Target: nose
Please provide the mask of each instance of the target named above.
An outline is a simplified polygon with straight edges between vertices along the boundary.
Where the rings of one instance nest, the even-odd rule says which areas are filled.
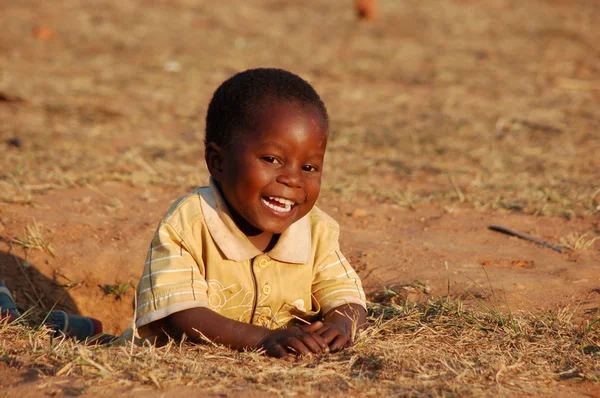
[[[279,174],[276,179],[277,182],[285,185],[291,188],[303,188],[302,170],[298,167],[294,167],[290,165],[290,166],[282,168]]]

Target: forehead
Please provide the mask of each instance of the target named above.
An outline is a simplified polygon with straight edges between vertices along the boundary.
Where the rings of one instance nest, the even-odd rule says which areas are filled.
[[[240,140],[247,145],[254,143],[260,144],[263,140],[275,143],[289,141],[290,144],[294,143],[321,146],[326,144],[327,138],[327,124],[318,108],[311,104],[304,104],[296,101],[278,100],[265,101],[254,109],[252,126],[241,132]]]

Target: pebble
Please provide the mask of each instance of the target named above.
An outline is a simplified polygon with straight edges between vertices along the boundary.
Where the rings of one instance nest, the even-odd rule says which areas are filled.
[[[358,218],[364,217],[368,215],[368,213],[365,209],[359,208],[355,208],[350,215],[351,217]]]
[[[175,73],[181,72],[182,68],[182,64],[177,61],[168,61],[166,62],[165,62],[163,67],[166,72]]]
[[[17,148],[21,148],[23,144],[22,141],[23,140],[19,137],[14,137],[7,139],[6,142],[8,145]]]
[[[52,28],[47,26],[38,26],[34,27],[32,32],[36,39],[45,41],[53,39],[57,36],[57,32]]]
[[[357,13],[359,18],[369,20],[375,20],[377,13],[377,0],[357,0],[355,7]]]

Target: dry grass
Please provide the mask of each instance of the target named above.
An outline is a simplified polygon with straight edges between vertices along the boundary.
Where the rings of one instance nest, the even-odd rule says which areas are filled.
[[[33,219],[33,223],[25,227],[26,231],[25,235],[21,237],[10,240],[9,244],[14,244],[22,246],[26,251],[33,249],[41,250],[53,256],[54,256],[54,252],[52,247],[50,243],[46,240],[41,231],[40,228],[35,219]]]
[[[291,396],[298,394],[358,395],[445,396],[507,395],[549,392],[565,379],[600,383],[600,321],[596,318],[580,323],[573,322],[573,311],[568,308],[545,314],[512,313],[486,309],[469,309],[460,301],[441,299],[418,305],[373,305],[370,309],[370,327],[359,336],[356,346],[340,353],[324,356],[299,358],[291,362],[273,359],[251,352],[238,353],[222,347],[171,343],[161,348],[149,346],[112,347],[79,345],[71,341],[51,340],[46,329],[32,329],[17,325],[0,326],[0,359],[11,367],[34,368],[46,375],[43,387],[60,391],[73,386],[65,385],[67,375],[77,381],[82,392],[96,392],[110,388],[166,390],[174,386],[191,386],[207,392],[224,393],[239,393],[251,389]]]
[[[574,252],[591,249],[594,247],[594,243],[598,240],[600,240],[600,237],[586,238],[589,233],[580,234],[576,233],[572,233],[567,236],[561,239],[561,246],[565,248]]]

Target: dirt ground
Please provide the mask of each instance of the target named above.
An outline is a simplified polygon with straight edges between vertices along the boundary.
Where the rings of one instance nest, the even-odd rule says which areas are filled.
[[[205,111],[213,91],[226,77],[249,67],[272,66],[290,69],[313,84],[328,106],[332,125],[321,198],[317,204],[341,223],[341,247],[360,275],[372,301],[380,300],[385,288],[400,292],[412,301],[443,296],[462,297],[475,306],[480,300],[498,300],[514,311],[532,312],[571,307],[581,319],[590,319],[600,310],[600,225],[600,79],[600,8],[595,0],[534,0],[523,3],[510,0],[446,0],[435,2],[381,0],[376,21],[359,21],[350,2],[261,0],[243,2],[194,0],[0,1],[0,280],[12,289],[21,308],[56,308],[101,319],[108,332],[119,333],[131,324],[133,289],[141,273],[147,247],[161,217],[176,198],[207,182],[202,143]],[[562,253],[488,230],[489,225],[502,225],[564,247]],[[0,377],[14,371],[2,365]]]

